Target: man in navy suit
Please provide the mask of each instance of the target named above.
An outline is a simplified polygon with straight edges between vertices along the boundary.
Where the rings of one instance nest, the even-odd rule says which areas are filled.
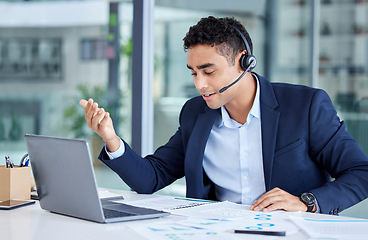
[[[184,39],[184,47],[187,52],[187,67],[192,73],[195,86],[201,95],[189,100],[183,107],[180,114],[180,125],[177,131],[164,146],[157,149],[154,154],[141,158],[121,139],[116,135],[111,118],[107,112],[91,99],[79,101],[85,109],[87,125],[101,136],[106,144],[99,158],[119,175],[132,189],[140,193],[152,193],[185,176],[188,197],[231,201],[251,205],[250,209],[268,211],[279,209],[290,211],[304,211],[336,214],[368,197],[368,159],[357,143],[345,129],[345,125],[339,119],[328,95],[322,90],[302,86],[270,82],[266,79],[251,71],[256,66],[256,59],[252,54],[252,42],[244,26],[232,18],[219,18],[210,17],[202,19],[195,25],[191,27]]]

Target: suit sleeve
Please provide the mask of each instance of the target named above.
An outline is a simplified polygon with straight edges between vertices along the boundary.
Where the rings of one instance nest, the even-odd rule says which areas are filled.
[[[310,130],[310,154],[315,161],[326,169],[333,180],[318,188],[311,190],[317,199],[322,213],[337,214],[341,211],[351,206],[368,197],[368,158],[359,145],[345,129],[345,124],[338,117],[331,101],[327,94],[323,90],[318,90],[315,94],[313,98],[310,110],[309,128]]]

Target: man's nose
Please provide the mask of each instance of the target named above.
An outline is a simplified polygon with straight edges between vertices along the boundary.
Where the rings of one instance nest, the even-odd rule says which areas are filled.
[[[196,79],[195,84],[198,90],[199,89],[206,89],[208,87],[208,83],[207,79],[203,76],[202,75],[198,75]]]

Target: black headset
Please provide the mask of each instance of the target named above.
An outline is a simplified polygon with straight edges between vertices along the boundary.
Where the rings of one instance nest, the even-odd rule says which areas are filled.
[[[257,62],[256,58],[252,53],[250,49],[250,47],[245,37],[239,29],[234,26],[231,25],[239,34],[242,39],[244,44],[246,48],[247,54],[242,55],[240,61],[240,65],[243,70],[247,72],[253,70],[256,66]]]
[[[257,61],[254,55],[253,56],[249,46],[249,45],[246,39],[239,29],[231,25],[239,34],[241,37],[246,48],[247,54],[243,54],[240,59],[240,65],[241,67],[244,71],[237,79],[230,84],[224,87],[219,90],[219,93],[222,93],[235,84],[249,71],[250,71],[256,67]]]

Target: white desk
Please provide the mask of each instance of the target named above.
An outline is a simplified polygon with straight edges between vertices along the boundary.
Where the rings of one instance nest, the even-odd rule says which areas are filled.
[[[3,240],[26,240],[30,239],[35,240],[63,240],[86,239],[90,240],[115,239],[132,239],[134,240],[149,239],[149,236],[144,237],[133,230],[136,225],[149,221],[153,222],[166,221],[176,221],[185,219],[184,217],[172,215],[163,218],[139,221],[117,223],[105,224],[101,224],[52,213],[41,209],[37,200],[35,205],[22,207],[17,209],[0,211],[0,238]],[[155,195],[140,195],[133,192],[125,191],[111,190],[115,192],[121,192],[127,202],[149,197],[155,197]],[[260,239],[291,239],[295,240],[302,239],[308,239],[307,235],[300,232],[282,237],[273,237],[265,236]],[[236,238],[241,239],[253,239],[252,235],[236,234]],[[320,214],[305,213],[310,217],[314,217],[318,218]],[[261,237],[257,236],[257,239]]]

